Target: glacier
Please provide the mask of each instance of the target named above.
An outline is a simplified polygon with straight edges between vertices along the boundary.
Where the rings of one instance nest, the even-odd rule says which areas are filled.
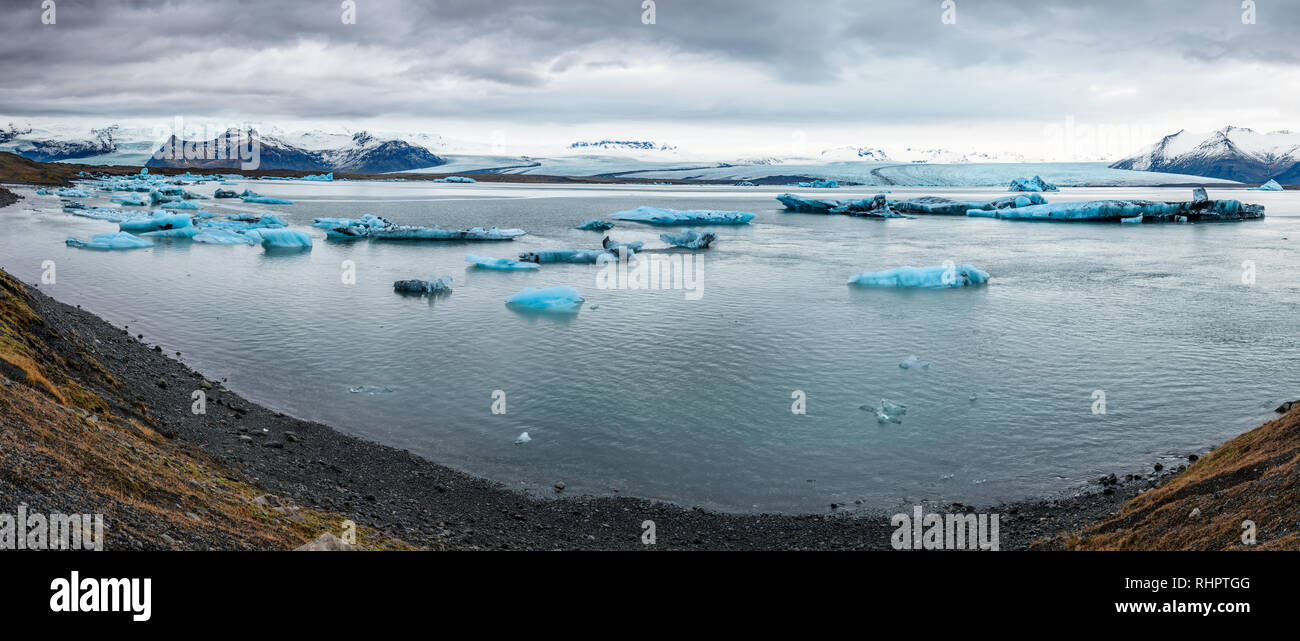
[[[678,210],[646,206],[642,206],[635,209],[622,211],[611,214],[609,218],[656,225],[700,225],[723,224],[748,224],[756,215],[748,212],[709,210]]]
[[[853,275],[846,284],[864,287],[895,288],[920,288],[939,289],[981,285],[987,283],[990,277],[988,273],[967,264],[958,265],[949,264],[919,268],[907,266],[876,272],[865,272]]]
[[[1009,191],[1018,192],[1052,192],[1059,191],[1059,187],[1046,181],[1036,174],[1032,179],[1018,178],[1012,180],[1009,187]]]
[[[515,260],[503,258],[492,258],[479,256],[471,254],[466,254],[465,261],[472,263],[476,267],[480,268],[507,271],[514,270],[535,270],[540,267],[536,262],[523,262]]]
[[[716,234],[709,232],[702,233],[695,230],[685,230],[679,233],[664,233],[660,235],[660,239],[665,243],[672,246],[690,249],[702,249],[710,247],[713,242],[716,242],[717,238]]]
[[[543,311],[576,312],[584,301],[576,289],[570,286],[558,286],[540,289],[530,287],[510,296],[506,300],[507,305],[534,310]]]
[[[102,250],[123,250],[150,247],[154,244],[148,240],[138,237],[126,232],[120,232],[100,234],[92,236],[90,241],[84,241],[70,237],[65,241],[68,246],[87,249]]]

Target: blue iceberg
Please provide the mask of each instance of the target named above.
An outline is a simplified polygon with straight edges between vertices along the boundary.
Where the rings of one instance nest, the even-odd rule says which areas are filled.
[[[838,188],[839,186],[837,180],[812,180],[814,181],[800,182],[796,186],[803,188]]]
[[[573,229],[589,231],[605,231],[614,227],[614,224],[600,219],[589,219],[574,227]]]
[[[468,177],[458,176],[450,176],[448,177],[435,179],[434,182],[439,183],[476,183],[476,180]]]
[[[618,253],[605,250],[589,250],[562,249],[558,250],[541,250],[519,254],[519,260],[524,262],[539,263],[561,263],[592,264],[604,261],[616,261],[620,258]]]
[[[709,210],[679,210],[643,206],[635,209],[622,211],[611,214],[609,218],[656,225],[701,225],[724,224],[748,224],[756,215],[748,212]]]
[[[1055,192],[1060,190],[1057,186],[1048,182],[1036,175],[1031,179],[1019,178],[1013,179],[1009,187],[1009,191],[1018,192]]]
[[[91,194],[89,190],[81,188],[57,188],[56,195],[63,198],[87,198],[91,196]]]
[[[508,271],[513,270],[538,270],[540,266],[534,262],[525,262],[504,258],[492,258],[479,256],[471,254],[467,254],[465,260],[468,262],[473,263],[475,267],[488,269]]]
[[[790,211],[802,213],[837,214],[860,217],[885,218],[898,218],[903,217],[892,210],[885,194],[879,194],[867,199],[841,201],[814,199],[786,193],[778,195],[777,199]]]
[[[918,267],[906,266],[878,272],[865,272],[854,275],[849,279],[848,284],[864,287],[898,288],[925,288],[938,289],[981,285],[987,283],[989,274],[970,265],[950,265]]]
[[[121,250],[143,248],[153,246],[152,242],[125,232],[116,232],[95,235],[88,241],[83,241],[73,238],[69,238],[65,241],[68,246],[96,250]]]
[[[690,249],[694,250],[707,248],[718,239],[715,233],[709,232],[702,233],[695,230],[685,230],[679,233],[664,233],[660,235],[660,239],[668,245]]]
[[[192,219],[190,215],[184,214],[174,214],[161,210],[157,210],[146,216],[135,217],[124,220],[119,223],[119,230],[127,232],[147,232],[172,229],[192,226]]]
[[[530,287],[510,296],[506,301],[507,305],[535,310],[568,312],[577,311],[584,301],[575,288],[568,286],[558,286],[540,289]]]
[[[984,210],[988,211],[1047,204],[1046,198],[1037,193],[1029,193],[1002,197],[985,201],[962,201],[936,196],[925,196],[906,200],[890,201],[891,207],[898,211],[909,214],[966,216],[969,210]]]
[[[1283,187],[1274,179],[1270,179],[1269,181],[1255,188],[1250,188],[1251,190],[1268,191],[1283,191]]]
[[[263,196],[247,196],[242,198],[243,202],[247,203],[262,204],[286,205],[290,205],[294,203],[289,200]]]
[[[915,355],[911,355],[906,359],[898,364],[900,369],[928,369],[931,362],[919,360]]]
[[[303,181],[332,182],[334,180],[332,171],[331,173],[304,176],[300,179]]]
[[[234,245],[241,244],[250,245],[258,242],[251,238],[238,232],[220,228],[205,228],[191,238],[196,242],[214,244]]]
[[[140,235],[145,237],[160,238],[191,238],[197,235],[200,231],[195,227],[186,224],[186,226],[163,229],[141,233]]]
[[[280,229],[257,229],[256,233],[262,245],[267,248],[312,248],[312,238],[306,233],[298,230]]]
[[[523,229],[501,229],[494,227],[487,229],[476,227],[466,230],[443,229],[436,226],[431,228],[426,227],[393,225],[385,227],[372,229],[368,234],[372,239],[381,240],[429,240],[442,241],[453,240],[476,241],[507,241],[526,234]]]
[[[1168,222],[1234,221],[1265,218],[1263,205],[1245,204],[1235,200],[1209,200],[1174,202],[1159,202],[1136,200],[1103,200],[1081,202],[1053,203],[997,210],[969,210],[966,216],[1023,220],[1082,222],[1144,222],[1149,223]]]

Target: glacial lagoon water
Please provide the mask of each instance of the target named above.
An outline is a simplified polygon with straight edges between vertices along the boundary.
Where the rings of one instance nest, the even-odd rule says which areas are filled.
[[[155,249],[97,253],[64,246],[64,238],[114,231],[117,225],[63,214],[57,198],[18,187],[25,200],[0,212],[0,266],[28,282],[39,282],[44,260],[55,261],[58,282],[41,290],[125,326],[257,403],[416,453],[517,488],[544,492],[561,480],[571,492],[635,495],[730,511],[821,512],[831,503],[887,508],[925,500],[986,504],[1078,490],[1105,473],[1146,472],[1157,459],[1173,464],[1266,421],[1277,404],[1300,395],[1300,194],[1211,189],[1211,196],[1266,204],[1266,220],[1231,224],[1147,225],[1033,223],[937,216],[888,221],[782,212],[772,188],[309,182],[261,181],[236,186],[296,202],[285,207],[202,200],[209,212],[273,211],[317,240],[310,253],[267,253],[262,249],[161,241]],[[602,234],[570,229],[581,221],[641,205],[737,210],[758,214],[752,225],[710,227],[721,239],[703,257],[698,290],[600,289],[597,265],[548,265],[528,273],[468,269],[466,253],[505,257],[536,249],[598,248]],[[357,217],[367,212],[409,225],[522,227],[530,234],[512,243],[331,242],[309,226],[312,217]],[[993,275],[986,287],[943,291],[865,291],[844,285],[853,273],[948,261],[973,265]],[[572,285],[587,299],[576,316],[534,315],[508,309],[503,301],[521,288]],[[1080,188],[1047,195],[1050,201],[1108,198],[1189,199],[1190,188]],[[396,295],[393,280],[452,275],[454,294],[433,300]],[[893,196],[997,197],[1000,188],[895,188]],[[660,228],[621,222],[610,232],[615,240],[660,248]],[[908,406],[901,423],[880,424],[869,410],[884,398]],[[833,198],[871,195],[874,189],[793,190]],[[928,369],[898,367],[911,354],[931,363]],[[342,282],[344,260],[356,265],[356,284]],[[389,388],[389,394],[349,393],[358,385]],[[806,398],[806,415],[791,412],[798,391]],[[504,392],[505,414],[492,413],[497,390]],[[1095,413],[1097,390],[1105,392],[1105,414]],[[513,443],[526,430],[532,442]]]

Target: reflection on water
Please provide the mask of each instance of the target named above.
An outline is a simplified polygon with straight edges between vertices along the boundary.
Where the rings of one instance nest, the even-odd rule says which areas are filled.
[[[42,260],[56,260],[59,281],[41,290],[130,328],[255,401],[520,487],[548,488],[561,479],[572,490],[633,494],[731,510],[818,511],[829,503],[892,506],[924,499],[989,502],[1077,488],[1104,472],[1145,471],[1155,459],[1195,453],[1260,423],[1280,401],[1300,396],[1299,258],[1300,218],[1294,194],[1211,190],[1211,197],[1237,196],[1269,207],[1266,221],[1215,225],[1074,225],[941,217],[883,220],[781,213],[772,189],[308,183],[255,184],[258,192],[296,201],[283,208],[203,201],[208,211],[272,210],[303,230],[313,217],[380,215],[402,224],[521,227],[531,232],[514,243],[331,242],[315,229],[312,251],[269,252],[254,246],[212,246],[172,240],[135,252],[87,252],[64,247],[63,238],[113,231],[114,225],[59,213],[57,199],[19,190],[28,199],[0,211],[0,265],[28,282],[39,281]],[[578,222],[641,205],[754,211],[752,225],[710,227],[720,238],[704,255],[702,295],[696,301],[679,290],[602,289],[596,265],[547,265],[528,273],[469,268],[465,253],[512,258],[523,250],[599,248],[603,234],[570,229]],[[862,290],[844,285],[852,273],[947,261],[971,264],[993,274],[986,288],[935,292]],[[521,289],[571,285],[587,300],[579,314],[542,314],[509,308],[504,300]],[[1049,200],[1108,198],[1186,199],[1183,189],[1083,189],[1048,195]],[[454,295],[420,300],[394,293],[394,280],[447,276],[454,278]],[[620,222],[608,235],[658,250],[660,228]],[[908,406],[900,424],[880,423],[862,407],[884,398]],[[961,198],[1001,196],[992,189],[895,189],[893,196],[931,193]],[[897,365],[913,353],[932,366],[904,370]],[[1107,394],[1106,415],[1091,412],[1097,389]],[[796,390],[806,397],[806,415],[791,412]],[[1243,262],[1255,264],[1255,284],[1242,283]],[[872,192],[841,189],[824,197],[866,197]],[[506,414],[491,411],[497,390],[505,394]],[[354,285],[340,276],[347,260],[355,269]],[[385,394],[348,393],[360,387],[393,389]],[[525,430],[532,442],[512,443]]]

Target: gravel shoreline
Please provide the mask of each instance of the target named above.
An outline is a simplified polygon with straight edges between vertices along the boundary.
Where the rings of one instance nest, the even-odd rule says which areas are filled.
[[[159,433],[196,448],[247,477],[250,482],[307,508],[340,513],[359,523],[416,546],[445,549],[890,549],[890,514],[911,511],[911,505],[894,510],[838,510],[828,505],[824,514],[728,514],[629,497],[566,496],[558,489],[555,498],[541,498],[431,462],[405,451],[350,436],[322,424],[300,420],[254,404],[208,380],[179,361],[87,311],[60,303],[28,285],[32,309],[44,319],[51,345],[73,358],[81,349],[91,354],[128,391],[133,402],[143,405]],[[1083,495],[993,506],[924,505],[926,513],[971,512],[1000,514],[1001,549],[1025,549],[1037,542],[1077,532],[1114,515],[1133,496],[1168,479],[1172,472],[1104,485]],[[206,414],[191,413],[192,393],[203,389],[207,400]],[[655,544],[642,543],[644,521],[654,521]],[[138,414],[138,406],[112,408],[125,415]],[[87,388],[94,390],[95,380],[83,380]],[[1061,546],[1057,541],[1038,548]]]

